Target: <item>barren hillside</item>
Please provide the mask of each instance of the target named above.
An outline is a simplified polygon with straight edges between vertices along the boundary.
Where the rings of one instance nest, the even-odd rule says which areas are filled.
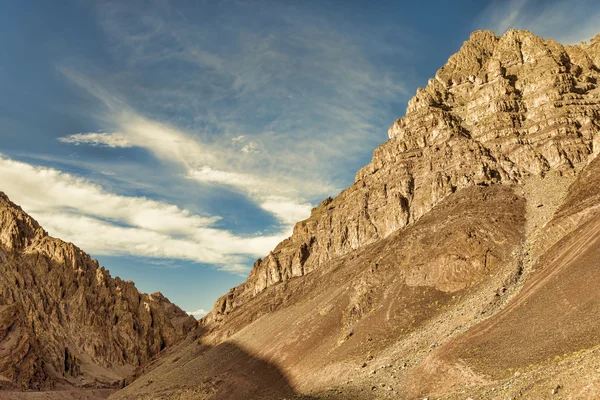
[[[600,387],[596,377],[600,339],[598,286],[600,192],[598,188],[600,141],[600,36],[578,46],[564,46],[523,31],[510,30],[500,38],[492,32],[475,32],[410,102],[405,116],[391,125],[388,141],[375,150],[372,162],[357,173],[355,183],[334,199],[326,199],[307,220],[297,223],[293,235],[256,263],[247,281],[219,299],[195,336],[168,350],[141,371],[142,375],[113,398],[179,398],[184,399],[305,398],[489,398],[552,397],[554,393],[575,398],[597,398]]]
[[[131,282],[112,278],[106,269],[99,267],[98,262],[72,244],[48,236],[41,226],[0,192],[0,310],[0,388],[22,390],[88,388],[118,388],[123,380],[138,366],[144,363],[165,348],[176,343],[197,326],[195,320],[158,293],[151,295],[140,293]]]

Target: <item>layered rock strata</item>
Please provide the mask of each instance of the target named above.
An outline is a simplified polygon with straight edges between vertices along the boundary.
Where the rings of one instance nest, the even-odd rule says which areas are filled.
[[[388,131],[389,140],[374,151],[372,162],[357,173],[354,184],[333,199],[329,198],[313,210],[309,218],[296,224],[292,237],[280,243],[266,258],[257,260],[247,281],[219,299],[206,321],[220,321],[234,309],[271,286],[308,273],[334,258],[379,240],[417,221],[447,196],[464,187],[497,184],[518,185],[531,176],[543,176],[553,169],[560,175],[574,175],[600,153],[600,36],[578,46],[564,46],[552,40],[544,40],[527,31],[510,30],[500,38],[490,31],[476,31],[410,102],[404,117],[395,121]]]

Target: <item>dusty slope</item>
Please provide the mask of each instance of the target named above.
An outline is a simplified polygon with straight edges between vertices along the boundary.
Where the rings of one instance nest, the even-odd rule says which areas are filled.
[[[308,219],[297,224],[293,235],[265,258],[257,261],[247,282],[235,288],[219,300],[196,336],[162,354],[143,370],[144,374],[113,398],[173,398],[210,399],[279,398],[301,393],[319,398],[422,398],[426,395],[455,398],[495,398],[510,395],[550,396],[560,380],[561,394],[596,394],[594,374],[600,335],[596,292],[600,200],[600,132],[600,35],[588,44],[564,47],[551,40],[545,41],[525,31],[510,31],[500,38],[489,32],[476,32],[409,104],[406,115],[389,129],[390,140],[375,150],[372,163],[358,172],[355,183],[334,199],[325,200]],[[573,375],[584,365],[590,368],[581,380]]]
[[[319,391],[352,379],[367,379],[359,387],[369,386],[370,371],[388,363],[396,364],[401,352],[408,352],[413,363],[429,351],[431,344],[443,342],[447,336],[468,326],[472,319],[491,311],[500,303],[496,290],[514,281],[519,269],[517,255],[524,232],[525,201],[515,194],[512,188],[496,186],[467,188],[452,196],[413,226],[346,256],[301,279],[291,280],[284,286],[271,287],[251,301],[228,321],[226,330],[207,333],[163,361],[128,387],[116,394],[114,398],[168,398],[180,396],[184,398],[244,398],[243,396],[220,397],[206,388],[234,385],[241,391],[257,383],[252,380],[230,380],[231,375],[218,366],[221,362],[234,372],[247,363],[248,355],[278,366],[285,377],[283,388],[293,388],[297,392]],[[238,331],[220,346],[211,347],[228,334],[227,330]],[[223,350],[233,346],[244,350],[242,354]],[[406,345],[404,349],[394,348],[399,341]],[[450,322],[445,320],[449,313],[455,316]],[[386,384],[396,386],[391,378]],[[248,323],[261,315],[254,323]]]
[[[0,192],[0,389],[64,389],[70,386],[89,387],[118,387],[120,383],[134,368],[148,360],[167,346],[177,343],[188,332],[196,327],[195,321],[159,293],[149,295],[140,293],[131,282],[114,279],[89,256],[72,244],[48,236],[41,226]]]
[[[437,350],[410,375],[412,393],[416,395],[425,393],[441,395],[472,382],[472,377],[448,372],[468,369],[472,374],[490,382],[508,381],[510,386],[503,390],[514,397],[521,391],[538,396],[548,395],[554,387],[561,384],[563,393],[588,393],[590,398],[600,396],[600,386],[596,378],[598,367],[582,369],[581,363],[600,364],[595,351],[600,345],[600,299],[597,294],[600,287],[600,193],[598,182],[600,175],[600,159],[596,159],[583,173],[554,219],[544,230],[555,231],[555,227],[579,214],[576,226],[557,239],[556,243],[537,259],[534,268],[523,288],[508,306],[493,317],[477,325],[466,333]],[[510,380],[516,375],[521,378],[514,382]],[[531,374],[535,379],[527,380]]]
[[[596,185],[600,170],[599,158],[580,177],[552,220],[542,232],[577,213],[587,214],[573,231],[564,231],[555,245],[535,262],[525,284],[521,281],[524,256],[526,209],[524,199],[514,194],[521,188],[484,187],[465,189],[451,196],[415,225],[330,264],[326,269],[269,289],[240,310],[227,324],[234,334],[221,345],[213,348],[214,337],[200,330],[198,337],[170,350],[152,365],[147,373],[112,398],[248,399],[253,398],[282,399],[295,394],[302,398],[369,399],[394,398],[412,399],[433,398],[555,398],[551,391],[559,386],[560,398],[593,398],[600,395],[600,356],[600,328],[596,317],[600,311],[598,263],[600,259],[600,212],[600,188]],[[450,255],[465,255],[467,262],[439,263]],[[482,270],[487,254],[494,254],[494,263]],[[445,274],[435,273],[441,263]],[[212,334],[227,335],[226,329]]]
[[[68,388],[70,389],[46,391],[0,391],[0,400],[100,400],[108,398],[110,394],[116,391],[118,389],[84,389]]]

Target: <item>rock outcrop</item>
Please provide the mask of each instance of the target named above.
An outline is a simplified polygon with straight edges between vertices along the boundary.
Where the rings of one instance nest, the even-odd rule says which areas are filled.
[[[163,349],[180,341],[187,333],[196,328],[196,321],[159,293],[151,295],[140,293],[132,282],[111,277],[108,271],[74,245],[49,236],[40,225],[0,192],[0,389],[38,389],[51,388],[58,384],[66,384],[84,387],[108,387],[118,385],[133,369],[157,354]]]
[[[552,40],[544,40],[527,31],[510,30],[500,38],[490,31],[476,31],[410,102],[404,117],[395,121],[388,131],[390,139],[374,151],[372,162],[357,173],[355,183],[335,198],[328,198],[314,210],[308,219],[297,224],[291,237],[281,243],[265,258],[257,260],[247,281],[218,300],[206,322],[223,320],[231,311],[271,286],[308,273],[335,258],[384,238],[396,231],[416,222],[450,194],[468,186],[502,184],[515,185],[532,176],[544,177],[550,170],[565,176],[576,174],[600,153],[600,34],[588,44],[564,46]]]

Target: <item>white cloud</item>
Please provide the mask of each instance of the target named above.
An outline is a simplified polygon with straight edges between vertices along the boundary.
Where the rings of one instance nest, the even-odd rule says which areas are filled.
[[[559,1],[539,3],[528,0],[495,1],[485,10],[476,23],[477,28],[490,29],[498,34],[502,34],[510,28],[525,29],[545,38],[551,38],[563,44],[577,44],[583,41],[587,41],[600,33],[600,12],[595,1],[563,2]]]
[[[231,140],[232,144],[240,151],[245,154],[255,154],[260,152],[258,143],[254,141],[248,139],[243,135],[239,135],[241,136],[236,137]]]
[[[255,188],[260,189],[265,185],[262,180],[247,174],[218,170],[207,166],[204,166],[197,169],[189,171],[188,176],[200,182],[209,183],[220,184],[232,186],[239,188],[250,189]]]
[[[297,222],[306,219],[310,214],[312,208],[311,204],[297,197],[281,195],[276,193],[285,193],[285,189],[282,189],[280,184],[263,179],[259,179],[253,176],[216,170],[209,167],[203,167],[198,170],[190,171],[189,177],[200,182],[228,185],[245,191],[261,208],[277,217],[281,222],[285,224],[290,232],[290,228]]]
[[[260,207],[269,212],[275,215],[286,224],[291,225],[308,217],[312,208],[312,204],[293,201],[287,198],[278,196],[268,196],[261,197]]]
[[[240,151],[246,154],[254,153],[258,153],[258,146],[255,142],[251,142],[243,146]]]
[[[95,146],[103,146],[113,148],[123,148],[132,147],[132,145],[123,134],[117,133],[79,133],[59,138],[58,140],[64,143],[66,143],[78,145],[83,144]]]
[[[43,210],[50,206],[62,207],[66,210],[76,210],[81,214],[92,215],[109,220],[117,221],[146,229],[155,230],[167,233],[184,230],[191,231],[205,227],[215,222],[218,218],[197,216],[175,206],[139,197],[133,197],[121,196],[105,192],[101,187],[83,179],[50,168],[36,167],[0,156],[0,174],[3,178],[3,190],[13,193],[18,197],[18,201],[25,204],[33,210]]]
[[[184,168],[188,177],[205,184],[216,184],[228,186],[246,195],[264,210],[273,214],[285,225],[285,232],[289,234],[294,223],[308,217],[312,206],[300,196],[294,187],[298,185],[298,179],[278,179],[242,172],[224,170],[218,167],[230,168],[236,165],[235,156],[222,149],[218,149],[201,143],[190,134],[168,124],[148,119],[127,108],[123,102],[108,94],[104,91],[96,92],[95,85],[78,74],[72,75],[70,71],[64,70],[65,74],[102,101],[110,109],[116,112],[109,115],[107,123],[117,126],[122,137],[129,145],[146,149],[155,155],[158,159],[176,164]],[[240,143],[251,144],[245,136],[241,135],[232,139],[232,143]],[[322,193],[331,188],[317,185],[317,192]],[[314,189],[307,185],[302,186],[308,190],[308,194],[314,193]]]
[[[187,314],[195,317],[198,319],[204,317],[208,312],[203,309],[200,309],[195,311],[189,312],[187,312]]]
[[[250,269],[244,263],[250,257],[258,257],[267,254],[277,243],[286,238],[289,232],[269,236],[241,237],[213,226],[219,217],[198,215],[173,205],[141,197],[123,196],[108,192],[101,187],[81,178],[49,168],[39,167],[9,159],[0,155],[0,174],[3,178],[2,189],[14,202],[20,205],[54,236],[74,243],[93,255],[127,255],[171,259],[178,259],[213,264],[222,270],[243,275]]]

